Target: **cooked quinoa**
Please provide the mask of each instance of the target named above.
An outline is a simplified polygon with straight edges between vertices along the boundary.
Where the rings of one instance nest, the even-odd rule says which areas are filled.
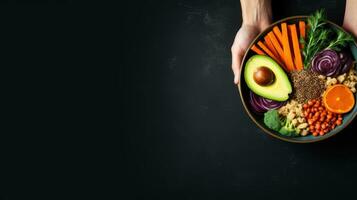
[[[325,89],[325,81],[324,81],[320,79],[318,74],[309,70],[305,70],[298,71],[294,71],[290,73],[291,83],[292,81],[293,90],[292,99],[296,100],[299,103],[304,103],[308,101],[310,99],[315,99],[320,98]]]

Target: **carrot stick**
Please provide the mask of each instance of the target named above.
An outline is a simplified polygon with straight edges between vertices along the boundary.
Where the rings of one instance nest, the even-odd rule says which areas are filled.
[[[284,67],[282,64],[273,54],[260,40],[258,43],[258,45],[262,50],[263,48],[263,51],[276,61],[280,66]]]
[[[303,38],[305,41],[306,31],[306,26],[304,21],[299,21],[299,26],[300,38]],[[301,49],[303,48],[303,44],[299,44],[301,45]]]
[[[283,63],[285,68],[287,69],[286,66],[285,55],[283,51],[282,47],[279,43],[273,31],[272,31],[268,33],[268,36],[271,41],[272,42],[274,47],[278,53],[280,57],[281,62]]]
[[[260,55],[264,55],[266,54],[255,45],[254,44],[251,48],[251,50],[255,52]]]
[[[300,37],[304,38],[305,40],[306,28],[305,30],[306,25],[305,27],[305,22],[303,21],[299,21],[299,25]]]
[[[295,64],[295,68],[298,70],[302,70],[303,68],[302,60],[301,55],[300,49],[299,46],[299,42],[297,34],[296,26],[295,24],[287,26],[289,27],[289,29],[290,33],[293,47],[294,59]]]
[[[264,39],[266,45],[269,49],[274,55],[278,60],[279,58],[279,61],[281,61],[280,57],[278,53],[274,47],[273,44],[267,34],[264,38]]]
[[[273,31],[281,45],[283,44],[282,39],[282,34],[280,30],[276,25],[273,29]]]
[[[282,61],[284,61],[284,55],[283,50],[281,46],[278,41],[273,32],[269,32],[268,35],[269,38],[273,45],[275,49],[278,53]]]
[[[285,55],[286,61],[286,66],[289,71],[294,70],[294,66],[290,49],[289,38],[288,30],[287,29],[287,24],[285,23],[283,23],[281,24],[282,28],[282,34],[283,50]]]

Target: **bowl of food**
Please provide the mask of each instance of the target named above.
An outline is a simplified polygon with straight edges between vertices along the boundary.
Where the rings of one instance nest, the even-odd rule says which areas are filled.
[[[351,123],[357,114],[357,106],[355,106],[357,79],[356,63],[357,57],[357,44],[353,37],[341,27],[332,22],[327,20],[323,11],[318,11],[310,16],[296,16],[277,21],[256,37],[245,54],[241,65],[239,91],[243,105],[248,115],[258,127],[270,135],[285,141],[300,143],[307,143],[321,141],[339,133]]]

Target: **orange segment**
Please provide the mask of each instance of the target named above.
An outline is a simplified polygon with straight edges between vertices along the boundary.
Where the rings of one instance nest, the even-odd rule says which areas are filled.
[[[340,113],[340,114],[349,112],[354,106],[355,103],[355,99],[353,94],[350,89],[346,86],[342,84],[337,84],[333,86],[332,86],[326,90],[323,96],[323,101],[326,108],[330,111],[336,113]]]

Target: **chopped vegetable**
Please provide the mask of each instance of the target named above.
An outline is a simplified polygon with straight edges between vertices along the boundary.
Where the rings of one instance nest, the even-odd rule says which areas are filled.
[[[327,49],[327,50],[322,51],[315,55],[312,61],[311,68],[311,70],[325,76],[334,77],[338,76],[340,72],[341,68],[341,62],[338,53],[332,50]]]
[[[279,108],[285,104],[285,102],[279,102],[268,99],[265,98],[257,95],[251,91],[250,92],[250,103],[253,110],[258,113],[263,113],[269,110],[275,109]]]
[[[305,136],[309,133],[308,130],[308,125],[303,114],[303,105],[294,100],[291,100],[285,105],[278,109],[279,114],[284,117],[286,117],[290,114],[288,113],[295,113],[294,117],[291,121],[291,122],[296,128],[295,130],[297,134],[302,135],[300,136]]]
[[[340,74],[346,73],[350,70],[353,65],[353,59],[351,53],[348,51],[344,50],[340,52],[339,51],[339,56],[341,63],[341,67]]]
[[[269,38],[273,45],[280,57],[280,58],[283,58],[284,55],[282,47],[279,43],[273,32],[269,32],[268,35]],[[281,61],[285,61],[282,59],[281,59]]]
[[[349,71],[350,69],[353,65],[353,61],[352,56],[350,52],[346,51],[337,52],[333,50],[328,49],[322,51],[315,55],[312,61],[311,68],[311,70],[316,72],[322,75],[330,77],[336,77]]]
[[[285,56],[286,66],[289,71],[293,71],[294,70],[294,66],[291,53],[289,41],[289,36],[287,28],[287,24],[286,23],[282,23],[281,25],[282,29],[282,37],[283,49]]]
[[[251,50],[261,55],[265,54],[269,56],[275,60],[285,71],[289,71],[300,70],[303,68],[299,42],[297,28],[296,29],[297,24],[289,25],[289,29],[287,23],[281,23],[282,31],[280,30],[278,26],[275,26],[272,31],[271,31],[264,36],[264,41],[259,41],[254,45],[252,46]]]
[[[304,46],[303,50],[304,60],[304,68],[310,68],[310,63],[313,57],[319,52],[325,49],[330,49],[338,51],[349,43],[353,41],[353,37],[346,33],[341,30],[336,29],[332,29],[326,26],[326,18],[325,14],[323,10],[319,10],[309,17],[308,17],[307,21],[309,28],[307,32],[307,36],[305,40],[301,40]]]
[[[268,36],[267,34],[264,38],[266,46],[269,48],[276,58],[280,61],[280,57],[272,42]]]
[[[294,126],[293,121],[295,115],[293,112],[289,113],[287,117],[282,119],[281,118],[279,115],[278,111],[274,109],[275,110],[270,110],[265,113],[264,116],[264,122],[266,126],[273,130],[277,131],[281,134],[287,136],[297,136],[300,129],[298,129]]]
[[[278,131],[281,129],[281,121],[277,110],[273,109],[275,110],[270,110],[264,113],[264,122],[266,126],[273,130]]]
[[[260,55],[264,55],[266,54],[255,45],[254,44],[251,48],[251,50],[252,50],[258,54]]]
[[[281,129],[279,131],[280,134],[287,136],[294,136],[298,135],[297,130],[293,123],[293,118],[294,120],[295,114],[292,112],[291,111],[283,121]]]
[[[305,21],[299,21],[299,25],[300,37],[301,38],[304,40],[306,36],[306,28]]]
[[[303,68],[302,60],[300,51],[299,42],[296,29],[296,25],[294,23],[293,25],[289,25],[289,29],[291,34],[291,38],[293,46],[294,58],[295,68],[298,70],[302,70]]]
[[[273,31],[277,38],[280,43],[280,45],[283,45],[283,41],[282,43],[283,40],[283,36],[282,33],[279,28],[280,27],[275,26],[273,29]]]
[[[276,61],[279,65],[283,65],[281,63],[277,58],[269,49],[269,48],[266,47],[265,44],[264,44],[260,41],[259,40],[258,45],[262,50],[263,48],[263,51]]]
[[[300,34],[299,32],[300,36],[299,38],[300,44],[300,48],[302,49],[304,48],[303,41],[305,40],[306,36],[306,26],[305,21],[299,21],[299,30]]]

